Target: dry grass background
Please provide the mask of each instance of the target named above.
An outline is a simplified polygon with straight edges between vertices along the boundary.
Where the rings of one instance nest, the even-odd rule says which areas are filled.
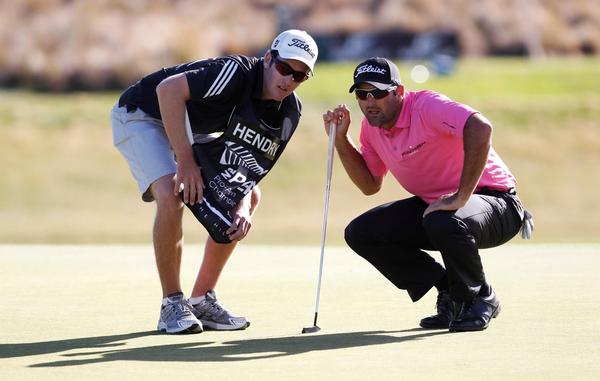
[[[143,74],[165,65],[231,52],[251,54],[268,46],[279,27],[279,22],[283,17],[292,25],[317,33],[345,32],[350,33],[381,29],[401,28],[413,32],[440,30],[452,31],[457,34],[464,53],[469,56],[485,54],[489,49],[525,45],[533,55],[545,54],[552,55],[591,53],[600,53],[600,0],[371,0],[367,1],[347,0],[223,0],[212,2],[189,0],[102,0],[94,1],[74,0],[23,0],[0,2],[0,84],[55,90],[74,88],[106,89],[125,86]]]

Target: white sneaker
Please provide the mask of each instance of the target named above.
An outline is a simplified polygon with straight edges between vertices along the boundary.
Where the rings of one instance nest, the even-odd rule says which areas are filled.
[[[202,332],[203,328],[202,323],[193,315],[191,306],[182,293],[167,298],[167,304],[162,306],[158,323],[157,330],[168,333],[197,333]]]
[[[215,330],[242,330],[248,327],[250,324],[245,317],[236,316],[232,313],[226,310],[224,306],[219,303],[213,290],[209,290],[205,295],[205,299],[199,303],[192,306],[192,311],[195,316],[202,324],[205,328],[209,328]]]

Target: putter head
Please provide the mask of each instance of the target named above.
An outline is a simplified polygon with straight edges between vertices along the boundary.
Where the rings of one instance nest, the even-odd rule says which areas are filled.
[[[302,334],[307,333],[312,333],[320,331],[320,327],[319,327],[315,325],[315,326],[310,327],[306,327],[302,329]]]

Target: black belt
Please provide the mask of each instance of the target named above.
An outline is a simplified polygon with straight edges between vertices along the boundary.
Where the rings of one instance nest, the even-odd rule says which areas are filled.
[[[516,188],[510,188],[506,190],[493,189],[488,187],[484,187],[473,193],[488,195],[492,195],[500,193],[505,193],[511,195],[517,195]]]

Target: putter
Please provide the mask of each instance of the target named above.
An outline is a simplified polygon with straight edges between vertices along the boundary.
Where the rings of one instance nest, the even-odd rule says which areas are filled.
[[[329,134],[328,155],[325,200],[321,245],[320,262],[318,276],[316,299],[313,326],[303,328],[301,333],[312,333],[320,331],[320,327],[317,326],[317,322],[320,298],[321,281],[322,277],[324,254],[325,241],[326,239],[327,223],[329,204],[329,199],[333,166],[334,143],[335,137],[336,124],[333,120],[329,126]]]

